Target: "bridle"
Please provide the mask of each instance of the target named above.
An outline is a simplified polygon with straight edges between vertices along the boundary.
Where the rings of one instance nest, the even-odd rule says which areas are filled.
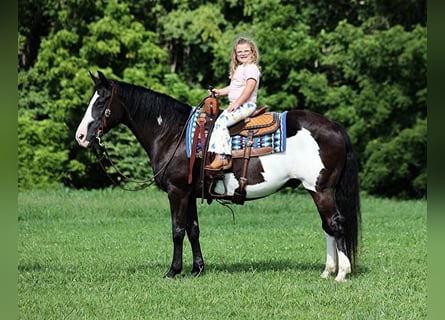
[[[101,137],[103,134],[103,130],[107,125],[107,119],[110,118],[112,113],[111,108],[112,103],[115,96],[115,91],[116,91],[114,82],[112,80],[111,83],[111,96],[106,107],[100,124],[96,132],[96,137],[94,137],[98,140],[98,144],[102,147],[105,147],[102,141],[101,142]]]
[[[107,120],[111,117],[112,113],[111,106],[116,94],[116,86],[112,80],[111,83],[111,96],[105,109],[103,117],[99,126],[96,132],[96,139],[98,140],[98,144],[102,150],[102,154],[100,155],[97,149],[94,149],[100,166],[112,183],[124,190],[131,191],[138,191],[147,188],[156,182],[156,178],[164,172],[174,157],[184,136],[188,124],[196,110],[202,105],[204,100],[195,108],[191,111],[177,142],[177,143],[171,156],[165,164],[158,171],[154,176],[145,181],[132,179],[127,176],[119,170],[112,160],[104,142],[101,139],[104,129],[107,125]],[[131,182],[139,184],[139,186],[132,189],[126,187],[114,180],[108,172],[106,166],[103,162],[105,159],[114,169],[120,178],[124,181]],[[128,114],[128,108],[119,98],[119,101]],[[130,120],[133,121],[130,116]]]

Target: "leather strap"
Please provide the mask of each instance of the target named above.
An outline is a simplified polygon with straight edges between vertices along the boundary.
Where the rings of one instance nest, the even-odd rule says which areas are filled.
[[[246,144],[246,148],[244,150],[244,154],[243,159],[244,157],[243,167],[241,175],[239,179],[239,187],[235,190],[233,200],[234,203],[243,205],[246,195],[245,188],[247,184],[247,177],[246,179],[247,174],[248,166],[251,154],[251,153],[253,142],[254,131],[253,130],[249,130],[248,135],[248,139]]]
[[[197,145],[199,135],[201,138],[201,147],[202,149],[205,144],[205,138],[206,140],[205,134],[206,114],[202,112],[201,112],[197,120],[196,119],[197,125],[197,126],[195,130],[192,142],[191,155],[190,154],[189,169],[188,184],[191,184],[193,180],[193,169],[196,157]]]

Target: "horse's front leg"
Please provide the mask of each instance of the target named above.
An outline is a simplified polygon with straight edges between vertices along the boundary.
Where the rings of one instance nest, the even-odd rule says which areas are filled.
[[[191,197],[189,201],[189,207],[187,217],[187,226],[186,230],[191,246],[193,257],[193,267],[191,273],[195,277],[200,275],[204,270],[204,261],[202,255],[199,239],[200,232],[198,218],[196,202],[196,198]]]
[[[169,270],[164,276],[164,278],[172,278],[181,273],[183,264],[183,242],[186,230],[187,219],[188,201],[188,197],[181,197],[177,195],[173,195],[169,194],[169,198],[171,211],[172,231],[173,247],[173,259]]]

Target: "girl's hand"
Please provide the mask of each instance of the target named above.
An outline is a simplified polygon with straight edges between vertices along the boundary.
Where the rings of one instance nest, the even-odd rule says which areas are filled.
[[[228,95],[228,91],[229,87],[225,87],[225,88],[218,89],[214,88],[213,91],[213,92],[215,95],[216,96],[224,96]],[[211,94],[211,90],[208,90],[209,94]]]
[[[227,112],[232,112],[236,110],[238,106],[237,106],[234,104],[230,104],[228,108],[227,107]]]

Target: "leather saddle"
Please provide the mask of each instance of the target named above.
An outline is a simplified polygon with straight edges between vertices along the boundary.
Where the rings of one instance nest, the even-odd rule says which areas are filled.
[[[259,136],[276,132],[280,127],[279,115],[274,112],[266,112],[267,106],[262,106],[247,118],[234,125],[229,128],[229,132],[232,137],[237,136],[245,137],[246,141],[244,149],[239,150],[232,150],[232,158],[243,158],[243,169],[239,188],[235,190],[235,194],[232,201],[238,204],[243,204],[245,197],[245,187],[247,183],[247,169],[250,158],[272,153],[272,147],[253,148],[253,138]],[[210,180],[208,191],[212,198],[222,198],[227,197],[223,171],[210,173],[205,171],[203,167],[211,162],[211,155],[207,154],[208,142],[208,138],[211,134],[214,123],[221,112],[219,108],[217,98],[210,96],[205,99],[204,104],[199,111],[199,115],[196,121],[196,127],[192,142],[192,152],[190,158],[188,183],[191,184],[193,179],[193,169],[196,157],[196,152],[199,143],[202,151],[198,153],[198,157],[203,158],[200,179],[203,183],[207,176]],[[222,194],[214,194],[212,190],[216,180],[222,180],[226,191]]]
[[[230,127],[229,130],[231,136],[238,135],[247,136],[249,135],[249,131],[253,131],[253,136],[257,136],[272,133],[278,129],[280,124],[278,115],[273,112],[266,112],[267,106],[263,106],[258,109],[250,116],[244,120]]]
[[[230,127],[229,131],[232,138],[237,135],[252,139],[255,137],[270,134],[276,132],[280,127],[280,122],[279,115],[274,112],[266,112],[267,106],[263,106],[255,111],[253,114],[244,120]],[[270,146],[257,148],[253,146],[250,152],[250,157],[255,157],[272,153],[274,149]],[[232,150],[232,158],[244,158],[244,149],[239,150]]]

